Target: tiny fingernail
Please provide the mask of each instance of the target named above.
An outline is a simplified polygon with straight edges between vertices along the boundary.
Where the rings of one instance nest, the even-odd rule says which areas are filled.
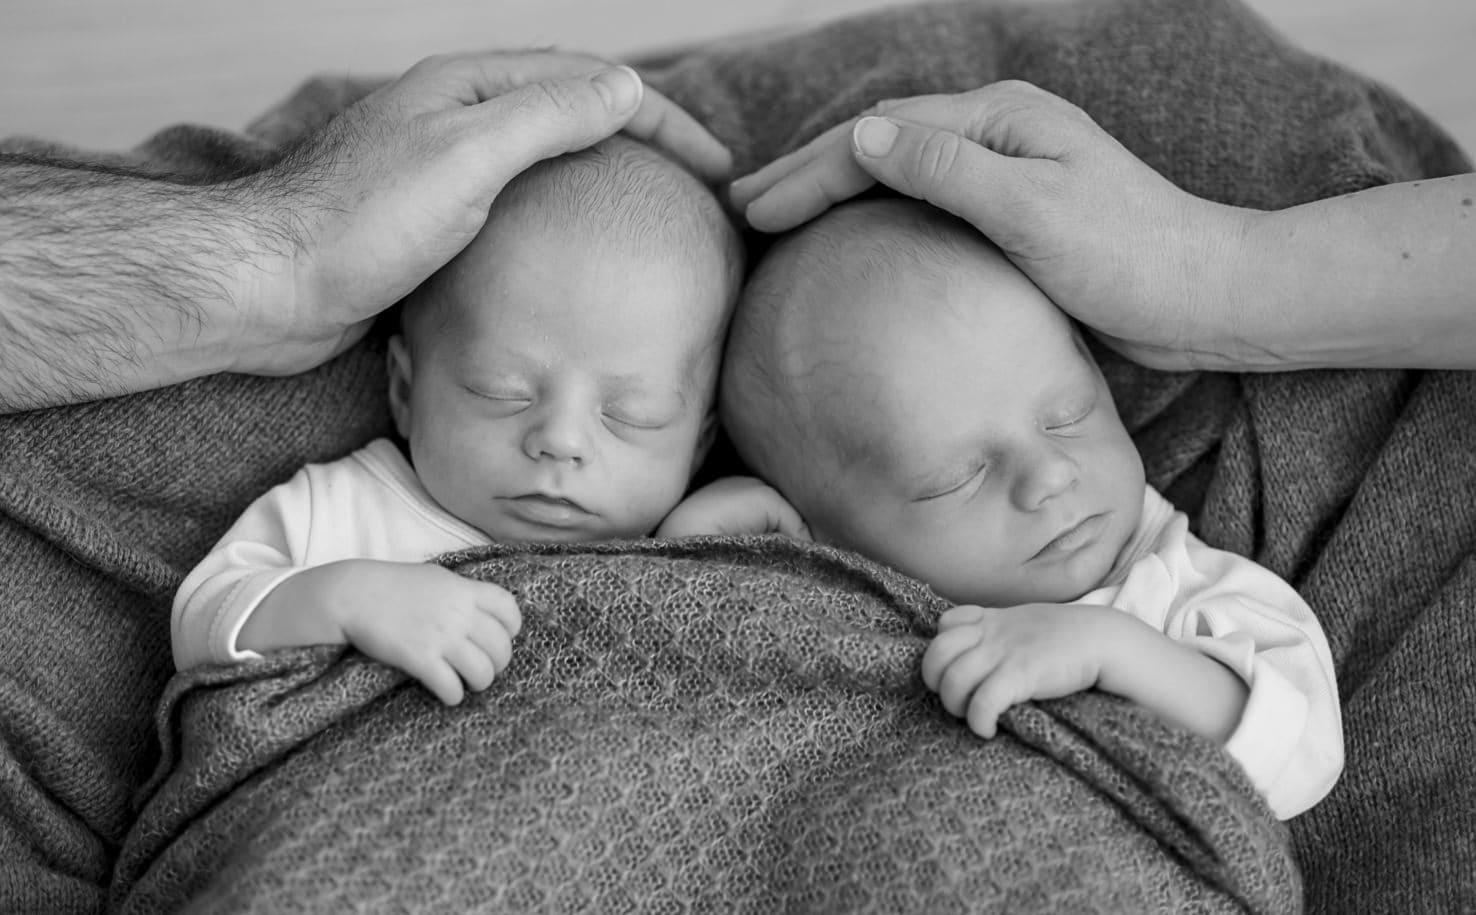
[[[869,116],[859,120],[853,129],[853,141],[858,152],[863,155],[874,158],[886,156],[891,150],[898,134],[898,126],[893,122],[883,117]]]
[[[630,67],[620,66],[602,71],[593,77],[592,82],[611,112],[622,113],[634,107],[639,103],[642,93],[642,86],[639,76]]]

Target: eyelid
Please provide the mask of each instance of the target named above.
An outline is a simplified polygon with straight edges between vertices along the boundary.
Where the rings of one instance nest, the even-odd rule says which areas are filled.
[[[924,502],[936,500],[959,492],[981,478],[986,472],[988,468],[988,462],[982,462],[967,474],[968,475],[955,484],[949,486],[945,489],[937,491],[915,498],[913,502]]]
[[[1075,425],[1083,421],[1093,412],[1097,405],[1099,399],[1095,395],[1079,409],[1074,411],[1070,418],[1048,424],[1045,428],[1049,431],[1055,431]]]
[[[516,402],[531,401],[532,397],[530,393],[521,390],[513,389],[498,391],[489,391],[466,385],[462,385],[466,390],[475,396],[485,399],[503,402]]]
[[[670,420],[661,420],[653,421],[646,419],[639,419],[621,415],[618,411],[602,410],[603,415],[612,421],[631,428],[651,431],[658,430],[670,425]]]

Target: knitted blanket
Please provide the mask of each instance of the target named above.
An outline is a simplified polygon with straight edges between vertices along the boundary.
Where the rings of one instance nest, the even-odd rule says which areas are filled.
[[[837,552],[776,538],[716,539],[679,544],[638,543],[463,553],[455,568],[508,586],[518,597],[527,622],[510,669],[490,690],[449,711],[402,673],[326,648],[277,657],[240,672],[216,668],[175,680],[161,710],[166,773],[134,828],[114,880],[119,912],[170,912],[189,899],[209,912],[324,912],[352,904],[378,911],[1061,912],[1284,912],[1297,910],[1301,891],[1286,832],[1255,797],[1241,770],[1218,749],[1124,702],[1096,695],[1011,712],[1003,738],[982,742],[942,711],[921,686],[918,664],[943,603],[916,583]]]
[[[449,712],[381,666],[323,651],[284,653],[234,671],[196,671],[169,682],[168,604],[181,578],[252,499],[308,461],[330,460],[387,431],[381,351],[372,340],[316,371],[284,380],[222,375],[133,397],[0,418],[0,862],[0,910],[35,911],[247,907],[299,873],[344,878],[362,908],[412,908],[442,892],[529,908],[643,908],[667,899],[810,909],[903,908],[897,892],[1006,910],[1286,908],[1295,885],[1276,835],[1220,753],[1097,695],[1018,709],[1002,738],[986,745],[940,714],[911,673],[937,602],[868,564],[821,550],[749,541],[629,545],[460,557],[461,568],[512,584],[530,613],[510,675],[479,700]],[[1321,617],[1338,669],[1349,764],[1329,799],[1290,824],[1308,909],[1324,912],[1476,910],[1476,788],[1465,755],[1476,739],[1476,612],[1476,385],[1466,373],[1157,374],[1104,356],[1105,369],[1155,485],[1188,512],[1208,542],[1249,555],[1294,583]],[[1196,194],[1271,209],[1375,184],[1469,170],[1470,164],[1434,124],[1386,88],[1288,45],[1235,0],[1085,0],[1021,5],[982,2],[904,7],[787,35],[731,39],[646,61],[645,74],[733,147],[744,172],[881,98],[964,89],[1004,77],[1026,78],[1074,100],[1158,170]],[[373,83],[320,79],[243,133],[174,127],[128,153],[48,152],[189,182],[254,169]]]

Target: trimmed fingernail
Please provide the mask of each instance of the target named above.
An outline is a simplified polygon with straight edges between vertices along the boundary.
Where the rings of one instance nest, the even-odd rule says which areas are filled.
[[[863,155],[874,158],[886,156],[892,149],[898,134],[898,126],[893,122],[883,117],[869,116],[859,120],[853,129],[853,141],[858,152]]]
[[[634,107],[639,103],[642,93],[642,86],[639,76],[630,67],[621,66],[602,71],[594,76],[591,81],[612,113],[622,113]]]

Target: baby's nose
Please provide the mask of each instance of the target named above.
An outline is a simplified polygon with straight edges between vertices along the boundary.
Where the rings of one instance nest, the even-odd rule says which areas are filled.
[[[548,409],[539,417],[539,421],[531,428],[525,442],[525,453],[534,460],[552,460],[558,462],[568,462],[580,465],[588,462],[592,454],[591,440],[585,420],[574,409]]]
[[[1017,479],[1015,490],[1015,499],[1021,510],[1034,510],[1072,488],[1079,478],[1078,465],[1070,456],[1058,448],[1046,447],[1033,454]]]

